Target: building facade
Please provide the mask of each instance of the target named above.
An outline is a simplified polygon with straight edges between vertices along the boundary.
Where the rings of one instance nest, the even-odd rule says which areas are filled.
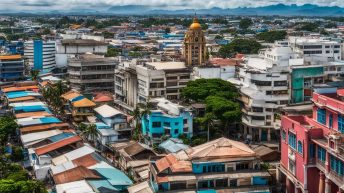
[[[48,72],[52,71],[55,67],[56,65],[55,56],[56,50],[55,45],[55,41],[32,40],[24,43],[24,56],[28,59],[28,63],[31,68],[35,70],[39,70],[43,72]]]
[[[344,90],[334,88],[316,89],[312,96],[313,105],[313,113],[311,117],[305,116],[282,116],[281,139],[281,159],[279,169],[280,173],[279,178],[286,183],[287,193],[314,193],[312,192],[324,193],[343,192],[344,173],[343,141],[344,137],[343,110],[344,106],[343,99]]]
[[[197,18],[195,17],[192,24],[190,26],[188,31],[186,32],[184,40],[183,53],[186,63],[187,66],[196,66],[203,65],[205,64],[207,59],[206,46],[206,40],[204,34],[202,30],[202,27]]]
[[[184,134],[186,137],[191,138],[193,134],[193,116],[191,110],[188,109],[180,105],[173,103],[168,100],[164,98],[154,98],[151,102],[156,106],[155,110],[152,110],[149,115],[145,115],[142,121],[142,134],[146,137],[145,140],[146,144],[152,145],[153,144],[161,143],[163,136],[175,138],[178,138],[179,136]]]
[[[19,80],[24,78],[24,60],[23,60],[21,55],[2,55],[4,56],[0,56],[0,80],[3,81],[10,81]]]
[[[73,58],[68,58],[68,66],[67,70],[70,83],[70,86],[74,89],[84,92],[107,91],[113,92],[114,86],[114,78],[115,70],[117,63],[116,59],[112,57],[105,57],[97,55],[91,54],[85,54],[83,55],[79,55]]]

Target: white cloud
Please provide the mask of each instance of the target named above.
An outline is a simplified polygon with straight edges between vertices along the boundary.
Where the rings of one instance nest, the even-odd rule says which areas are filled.
[[[249,7],[254,7],[270,5],[281,3],[288,4],[295,4],[299,5],[306,4],[315,4],[323,6],[337,6],[344,7],[344,0],[172,0],[104,0],[0,0],[0,9],[5,10],[9,8],[16,10],[66,10],[71,9],[82,8],[100,10],[106,9],[110,6],[127,5],[144,5],[162,8],[183,9],[187,8],[196,9],[217,7],[224,8]]]

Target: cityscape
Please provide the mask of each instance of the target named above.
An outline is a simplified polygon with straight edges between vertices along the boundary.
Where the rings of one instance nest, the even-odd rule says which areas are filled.
[[[41,0],[0,0],[0,193],[253,193],[344,193],[344,1],[340,0],[273,0],[221,0],[199,1],[133,0],[125,1]]]

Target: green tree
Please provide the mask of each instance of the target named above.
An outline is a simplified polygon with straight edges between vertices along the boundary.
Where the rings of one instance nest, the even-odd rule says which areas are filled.
[[[31,70],[30,72],[31,80],[36,81],[37,81],[37,79],[39,75],[40,71],[38,70]]]
[[[18,126],[16,122],[14,117],[10,116],[3,116],[5,117],[0,117],[0,145],[3,146],[6,144],[10,135],[14,135],[15,133],[15,131]]]
[[[109,47],[106,54],[105,53],[105,57],[115,57],[119,55],[120,54],[120,50],[117,48],[115,48]]]
[[[251,19],[247,18],[243,18],[245,19],[241,19],[239,23],[239,27],[242,29],[246,29],[250,27],[253,23]]]
[[[139,139],[140,132],[141,128],[141,112],[139,106],[135,106],[137,107],[129,114],[133,117],[132,118],[130,121],[131,123],[135,123],[134,129],[131,134],[133,140],[134,140],[138,141]]]
[[[245,54],[257,54],[260,48],[261,49],[262,48],[261,44],[254,40],[244,39],[236,39],[234,40],[228,44],[223,46],[220,48],[218,53],[221,57],[225,58],[229,58],[234,56],[234,55],[238,53]]]
[[[23,155],[23,151],[22,147],[16,146],[14,147],[13,148],[11,158],[12,161],[17,162],[22,161],[24,157]]]
[[[302,26],[296,28],[297,31],[307,31],[314,32],[318,32],[319,24],[317,23],[306,22],[304,23],[299,24]]]
[[[259,40],[261,40],[272,43],[277,40],[281,40],[285,39],[285,38],[287,34],[287,32],[285,31],[267,31],[269,32],[264,32],[257,34],[256,38]]]
[[[171,33],[171,29],[168,27],[166,28],[165,29],[165,34],[167,34]]]
[[[97,128],[95,124],[88,124],[84,129],[83,131],[82,129],[81,136],[82,136],[88,140],[92,140],[90,141],[95,142],[96,138],[98,135],[98,133]]]

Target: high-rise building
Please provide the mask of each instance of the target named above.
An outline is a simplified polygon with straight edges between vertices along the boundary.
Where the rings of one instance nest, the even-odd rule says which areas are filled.
[[[195,17],[192,24],[190,25],[189,29],[186,33],[184,41],[183,53],[186,63],[187,66],[194,66],[201,65],[205,64],[206,60],[206,40],[200,24],[197,17]]]
[[[0,80],[3,81],[9,81],[18,80],[22,78],[24,78],[24,61],[21,56],[22,55],[3,55],[5,56],[0,56]]]
[[[25,42],[24,47],[24,56],[28,59],[28,63],[31,68],[37,70],[39,70],[43,72],[49,72],[54,69],[56,65],[55,56],[56,49],[55,48],[55,41],[34,40],[32,41]]]

